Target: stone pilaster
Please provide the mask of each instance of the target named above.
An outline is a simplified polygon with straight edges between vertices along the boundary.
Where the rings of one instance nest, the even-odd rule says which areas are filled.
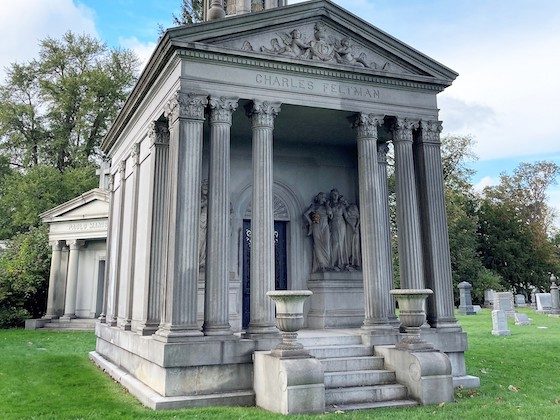
[[[114,175],[110,174],[108,183],[109,199],[108,226],[106,242],[106,253],[104,277],[102,310],[98,320],[102,323],[107,323],[108,299],[108,294],[110,282],[111,264],[111,243],[113,235],[113,220],[114,198]]]
[[[160,327],[156,334],[157,338],[164,341],[180,341],[189,337],[203,335],[197,324],[197,285],[199,270],[199,256],[198,252],[200,207],[201,202],[200,195],[202,156],[204,113],[208,100],[206,95],[177,92],[167,106],[166,113],[169,120],[170,134],[168,179],[170,183],[167,204],[169,211],[169,230],[165,295],[165,309]]]
[[[152,122],[149,138],[151,142],[150,149],[150,193],[148,197],[152,197],[150,213],[151,227],[148,243],[147,272],[141,324],[138,330],[143,335],[151,335],[157,331],[161,319],[164,288],[164,282],[166,270],[168,215],[166,204],[166,198],[169,193],[168,187],[169,131],[167,122]]]
[[[269,291],[275,290],[274,228],[273,191],[273,137],[274,121],[280,110],[281,104],[256,100],[247,106],[247,115],[251,118],[253,135],[252,136],[253,183],[252,196],[252,215],[251,224],[252,236],[250,276],[251,280],[250,301],[250,323],[247,331],[248,335],[276,334],[274,304],[265,294]]]
[[[381,222],[381,205],[379,187],[379,171],[377,146],[378,136],[378,127],[384,123],[384,117],[375,115],[359,114],[354,122],[354,127],[357,131],[358,163],[361,237],[365,308],[365,316],[363,328],[374,333],[380,330],[393,329],[388,323],[388,315],[385,301],[390,289],[383,283],[384,277],[382,272],[384,259],[382,259],[379,251],[381,242],[384,238]]]
[[[443,172],[441,158],[441,151],[440,134],[442,127],[440,121],[421,121],[421,133],[415,147],[415,159],[418,170],[417,184],[418,186],[423,239],[424,273],[427,287],[435,293],[428,298],[427,313],[427,321],[432,327],[443,328],[460,328],[454,316],[454,308],[453,285],[447,219],[444,194]]]
[[[53,241],[51,244],[52,252],[50,269],[46,315],[42,318],[47,319],[54,319],[58,317],[55,301],[59,300],[57,295],[57,291],[60,290],[60,283],[62,279],[60,278],[61,264],[61,257],[62,249],[64,245],[64,241]]]
[[[393,138],[395,158],[397,208],[398,245],[401,283],[401,289],[424,289],[424,277],[422,253],[422,243],[419,211],[413,157],[413,130],[419,127],[418,121],[405,118],[398,118],[394,126]]]
[[[378,243],[378,247],[380,270],[380,283],[383,288],[383,316],[388,318],[389,322],[395,325],[400,324],[395,314],[395,306],[393,298],[389,292],[393,287],[393,268],[391,238],[390,223],[389,201],[388,178],[388,168],[387,155],[389,148],[388,143],[378,143],[377,149],[378,155],[378,168],[379,174],[378,179],[379,183],[378,194],[379,203],[381,236]]]
[[[116,326],[119,316],[120,318],[119,309],[120,281],[120,266],[122,259],[123,233],[123,223],[124,217],[126,182],[126,159],[120,162],[118,169],[118,174],[120,182],[119,191],[119,198],[118,217],[116,223],[114,224],[116,236],[115,243],[116,247],[115,252],[115,260],[113,266],[112,292],[111,307],[111,316],[108,320],[108,323],[112,326]]]
[[[80,248],[86,244],[83,240],[73,240],[68,242],[69,246],[69,256],[65,303],[64,316],[60,319],[69,320],[76,317],[75,310],[76,312],[76,299],[79,263],[79,256]]]
[[[210,108],[210,162],[208,208],[208,239],[207,246],[205,300],[203,330],[206,335],[231,335],[232,331],[229,322],[229,309],[228,252],[230,231],[229,226],[230,216],[229,212],[230,194],[230,132],[232,121],[232,114],[237,108],[237,99],[212,97],[209,102]]]
[[[127,245],[129,248],[129,263],[128,276],[126,286],[126,292],[124,304],[125,310],[121,327],[125,330],[130,330],[132,321],[133,300],[135,276],[136,245],[138,210],[139,171],[140,157],[140,143],[135,143],[132,147],[130,158],[132,163],[132,172],[129,181],[132,188],[131,195],[131,225]]]

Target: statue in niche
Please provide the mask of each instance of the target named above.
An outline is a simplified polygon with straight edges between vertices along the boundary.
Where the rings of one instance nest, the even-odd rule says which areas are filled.
[[[333,189],[328,196],[322,192],[318,193],[313,199],[312,203],[304,214],[308,227],[308,236],[312,236],[313,244],[313,257],[312,272],[343,271],[355,271],[361,269],[360,226],[360,213],[357,205],[348,203],[337,189]]]
[[[321,272],[328,271],[331,266],[331,241],[329,221],[332,217],[332,213],[328,206],[326,196],[322,191],[314,197],[313,202],[304,214],[308,224],[308,236],[311,236],[313,240],[313,261],[312,272]]]
[[[333,189],[330,193],[329,200],[327,206],[329,207],[332,214],[330,225],[331,239],[331,267],[336,271],[344,270],[349,264],[346,242],[346,206],[342,203],[343,198],[337,190]]]
[[[206,263],[207,234],[208,210],[208,180],[203,180],[201,187],[201,206],[199,226],[199,269],[204,270]]]

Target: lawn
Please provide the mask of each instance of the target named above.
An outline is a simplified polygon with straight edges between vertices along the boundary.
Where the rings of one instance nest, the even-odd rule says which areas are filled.
[[[53,332],[13,330],[0,330],[0,418],[74,418],[87,419],[138,418],[232,418],[253,419],[268,418],[275,419],[284,418],[256,408],[220,408],[154,412],[144,408],[122,388],[101,372],[89,361],[87,353],[95,347],[94,333]],[[490,310],[485,310],[475,316],[459,317],[463,327],[469,334],[470,349],[467,353],[468,373],[481,377],[482,387],[475,391],[463,390],[456,393],[456,403],[407,409],[389,409],[317,416],[298,416],[294,419],[320,419],[343,418],[469,419],[560,418],[560,319],[537,314],[529,309],[523,309],[533,320],[533,325],[523,327],[510,324],[512,335],[507,337],[494,337],[490,334],[491,328]]]

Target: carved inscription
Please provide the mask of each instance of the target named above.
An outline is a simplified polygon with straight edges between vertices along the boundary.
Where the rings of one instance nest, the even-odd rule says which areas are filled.
[[[270,87],[282,88],[287,90],[298,91],[316,92],[334,96],[343,96],[370,99],[380,99],[380,90],[373,88],[357,85],[352,85],[333,82],[329,82],[309,80],[290,76],[282,76],[271,74],[256,73],[255,82],[259,85]]]
[[[105,229],[107,228],[107,222],[105,221],[93,221],[89,222],[75,223],[68,226],[68,230],[71,231],[85,231]]]

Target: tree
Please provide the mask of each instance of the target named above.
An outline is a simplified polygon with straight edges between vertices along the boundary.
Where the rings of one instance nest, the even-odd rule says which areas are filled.
[[[182,0],[181,5],[181,10],[179,16],[172,14],[174,24],[179,26],[184,25],[191,25],[203,21],[204,15],[204,0]]]
[[[136,79],[137,61],[133,53],[127,50],[110,49],[98,40],[88,35],[78,35],[68,32],[61,39],[47,38],[41,41],[39,58],[23,64],[13,64],[8,68],[6,81],[0,88],[0,147],[9,157],[12,165],[26,169],[42,164],[55,166],[61,172],[70,167],[77,167],[87,164],[92,156],[98,153],[98,147],[112,120],[124,102]]]

